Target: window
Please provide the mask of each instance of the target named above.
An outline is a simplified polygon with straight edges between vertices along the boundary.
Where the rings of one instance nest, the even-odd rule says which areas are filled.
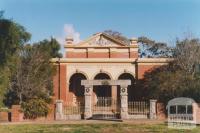
[[[170,114],[176,114],[176,106],[170,106]]]
[[[188,105],[187,108],[187,114],[193,114],[193,110],[192,105]]]
[[[186,105],[178,105],[177,108],[178,106],[178,110],[177,114],[186,114]]]

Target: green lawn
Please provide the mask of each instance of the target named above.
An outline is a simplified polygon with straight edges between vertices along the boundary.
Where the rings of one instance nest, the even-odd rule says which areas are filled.
[[[119,123],[115,123],[113,124],[30,124],[10,125],[0,125],[0,133],[154,133],[152,132],[161,133],[196,133],[200,132],[200,126],[192,130],[182,130],[168,129],[166,124],[153,125],[147,124],[149,125],[143,124],[138,125],[128,124]]]

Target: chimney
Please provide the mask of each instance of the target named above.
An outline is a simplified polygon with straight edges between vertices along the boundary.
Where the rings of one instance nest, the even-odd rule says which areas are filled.
[[[138,44],[137,43],[138,39],[133,37],[133,38],[130,39],[130,45],[135,46],[133,45],[137,46]]]
[[[66,39],[66,45],[72,45],[73,43],[73,37],[69,37],[69,35]]]

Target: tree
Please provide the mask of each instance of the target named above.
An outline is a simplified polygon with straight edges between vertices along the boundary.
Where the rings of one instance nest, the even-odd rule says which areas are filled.
[[[177,97],[189,97],[194,99],[199,102],[200,100],[200,83],[199,72],[195,68],[196,65],[199,65],[200,59],[200,43],[199,39],[187,39],[187,38],[183,40],[177,40],[176,48],[174,50],[174,60],[167,65],[158,68],[153,70],[152,71],[145,74],[143,81],[143,86],[145,89],[149,98],[154,98],[158,99],[163,102],[166,103],[171,99]]]
[[[16,54],[16,53],[22,45],[23,45],[28,41],[29,41],[31,36],[30,33],[26,32],[25,28],[12,20],[3,18],[4,17],[0,17],[0,65],[3,65],[11,60],[8,59],[12,58],[12,56]]]
[[[139,53],[140,57],[150,57],[148,58],[153,57],[172,57],[173,55],[173,48],[168,46],[166,43],[160,42],[155,42],[155,41],[148,38],[144,36],[140,36],[142,37],[138,37],[139,49]],[[111,30],[105,30],[104,33],[105,33],[124,43],[127,45],[130,45],[130,40],[121,34],[120,32]]]
[[[15,65],[19,57],[18,52],[21,46],[22,46],[29,40],[31,35],[26,31],[24,27],[13,21],[14,20],[4,18],[3,13],[3,11],[0,11],[0,106],[3,106],[3,103],[4,95],[6,91],[6,89],[9,85],[9,83],[10,79],[16,68],[16,65]]]
[[[140,57],[172,57],[173,55],[173,48],[168,46],[166,43],[160,42],[155,42],[155,41],[143,36],[138,38],[139,47],[139,51]]]
[[[8,97],[11,100],[7,100],[6,99],[8,105],[12,105],[13,103],[17,104],[21,104],[23,102],[27,102],[32,99],[38,98],[43,99],[48,103],[51,101],[50,97],[53,94],[52,89],[53,89],[52,82],[53,75],[55,74],[55,70],[54,66],[48,61],[53,57],[60,57],[59,49],[59,45],[57,41],[54,39],[52,37],[50,41],[46,40],[36,43],[32,45],[27,45],[22,48],[20,54],[20,59],[17,64],[17,70],[15,74],[13,75],[10,88],[9,90]]]
[[[196,68],[196,66],[200,64],[200,40],[197,38],[189,39],[187,38],[181,41],[177,39],[177,44],[174,55],[175,57],[175,59],[180,68],[186,72],[187,73],[192,75],[193,78],[197,72],[195,68]]]
[[[104,33],[105,33],[120,41],[126,44],[126,45],[130,45],[130,40],[121,34],[120,32],[111,30],[105,30]]]
[[[51,37],[51,39],[49,40],[46,39],[37,43],[33,44],[40,49],[42,51],[44,51],[49,54],[50,57],[53,58],[59,57],[60,59],[62,56],[61,52],[60,54],[59,52],[60,48],[60,44],[58,43],[56,39]]]
[[[60,47],[59,43],[53,38],[49,40],[46,39],[40,42],[31,45],[29,44],[25,45],[29,40],[31,36],[25,29],[25,28],[12,20],[3,18],[3,12],[0,12],[0,106],[3,106],[3,100],[6,105],[18,104],[25,105],[29,105],[32,101],[36,102],[38,97],[41,102],[45,100],[45,103],[49,103],[51,101],[51,97],[49,97],[53,94],[52,87],[52,78],[55,73],[55,69],[53,65],[48,61],[54,57],[59,57],[63,56],[59,53]],[[23,106],[25,111],[27,106]],[[45,113],[38,114],[35,112],[39,116]],[[40,107],[42,108],[46,106]],[[40,103],[37,104],[40,105]]]

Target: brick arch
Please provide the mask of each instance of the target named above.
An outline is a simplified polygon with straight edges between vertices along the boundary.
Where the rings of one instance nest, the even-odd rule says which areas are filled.
[[[135,74],[129,71],[125,71],[121,72],[121,73],[117,75],[115,79],[118,80],[121,75],[126,73],[131,75],[131,76],[135,78],[133,79],[136,79]]]
[[[68,84],[70,80],[73,75],[78,73],[82,74],[87,78],[85,79],[89,80],[89,77],[85,72],[81,71],[76,71],[78,72],[74,72],[70,74],[67,82]]]
[[[70,76],[69,80],[69,84],[68,88],[71,96],[70,96],[72,100],[73,103],[77,102],[81,102],[83,101],[84,93],[84,86],[81,85],[81,81],[83,80],[87,80],[88,79],[87,75],[82,72],[79,71],[74,73]]]
[[[128,96],[128,101],[132,101],[137,100],[139,96],[138,97],[139,89],[138,91],[135,82],[136,84],[136,80],[133,74],[129,72],[126,71],[124,72],[119,75],[118,76],[118,80],[127,80],[127,79],[131,80],[131,86],[130,84],[127,88]],[[117,86],[117,97],[119,101],[120,98],[120,86]]]
[[[112,87],[109,85],[102,85],[98,86],[93,86],[94,98],[96,104],[97,101],[97,97],[111,97],[112,95]],[[105,79],[112,80],[112,78],[111,74],[107,73],[109,72],[102,71],[94,75],[93,80],[98,80]]]
[[[95,80],[95,78],[98,74],[103,73],[107,74],[112,81],[113,79],[113,77],[109,72],[105,71],[100,71],[102,72],[98,72],[94,73],[94,74],[91,79],[94,80]]]

